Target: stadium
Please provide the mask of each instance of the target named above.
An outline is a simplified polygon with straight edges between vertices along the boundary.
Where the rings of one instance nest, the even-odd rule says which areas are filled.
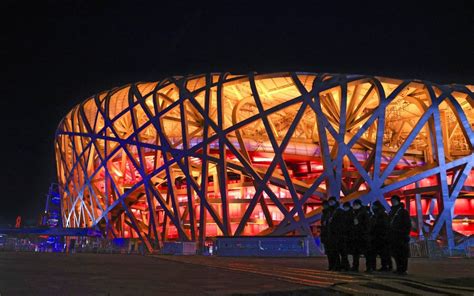
[[[143,82],[126,85],[94,95],[73,108],[60,123],[56,133],[55,148],[64,227],[98,227],[108,238],[139,238],[151,252],[169,241],[193,241],[203,245],[206,239],[222,236],[252,236],[317,235],[322,201],[330,196],[337,196],[342,201],[361,199],[366,205],[378,199],[388,208],[390,195],[397,194],[402,197],[412,217],[413,237],[427,237],[451,248],[461,247],[474,232],[474,85],[441,85],[426,81],[397,79],[371,76],[297,72],[238,75],[218,73],[172,77],[156,82]]]

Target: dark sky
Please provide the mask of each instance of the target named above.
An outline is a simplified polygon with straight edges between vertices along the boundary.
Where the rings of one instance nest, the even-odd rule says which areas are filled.
[[[125,5],[118,1],[33,1],[3,0],[0,5],[1,17],[0,47],[2,80],[0,104],[0,118],[2,129],[0,180],[0,223],[13,223],[16,215],[22,215],[24,220],[37,218],[44,205],[44,197],[51,182],[55,181],[55,171],[53,142],[56,126],[69,109],[94,93],[131,82],[159,80],[169,75],[218,71],[245,73],[251,71],[265,72],[289,70],[383,75],[404,78],[417,78],[443,83],[463,83],[474,84],[474,10],[471,1],[444,1],[443,6],[435,7],[432,1],[424,4],[404,3],[397,6],[397,1],[391,1],[389,7],[381,6],[385,1],[367,4],[357,1],[349,6],[342,1],[326,1],[336,3],[307,5],[300,1],[287,1],[284,6],[275,1],[260,7],[256,0],[247,5],[241,1],[228,1],[229,5],[210,7],[199,6],[206,1],[195,1],[191,6],[181,1],[165,1],[150,2],[130,1]]]

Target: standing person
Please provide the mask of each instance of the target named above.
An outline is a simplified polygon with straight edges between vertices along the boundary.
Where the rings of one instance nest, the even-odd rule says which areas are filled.
[[[368,256],[367,260],[369,260],[370,266],[372,270],[376,270],[376,260],[377,254],[381,259],[381,267],[378,271],[389,271],[390,260],[388,238],[389,223],[388,216],[381,202],[376,200],[372,205],[372,210],[373,214],[370,219],[369,236],[369,243]]]
[[[348,257],[350,247],[351,233],[351,227],[354,217],[352,208],[349,202],[345,202],[342,207],[342,211],[340,213],[340,217],[337,217],[339,221],[338,240],[337,246],[338,254],[341,264],[340,271],[349,271],[350,267]]]
[[[340,217],[339,210],[339,203],[335,197],[331,196],[328,200],[327,219],[326,226],[327,232],[327,236],[325,240],[325,248],[328,259],[328,270],[332,271],[336,271],[340,270],[340,259],[338,255],[337,247],[338,239],[339,224],[338,219],[339,221],[338,214]]]
[[[352,218],[352,209],[350,203],[344,203],[342,208],[336,208],[332,219],[329,224],[329,239],[333,244],[334,242],[336,259],[339,264],[338,268],[335,269],[338,271],[349,271],[349,261],[347,258],[349,242],[349,238],[350,232],[349,222]]]
[[[368,235],[368,239],[366,257],[366,264],[370,269],[371,270],[376,270],[376,262],[377,254],[375,246],[376,244],[374,231],[376,226],[375,214],[374,211],[375,211],[374,204],[372,204],[371,207],[367,206],[367,210],[369,217]]]
[[[391,198],[392,206],[389,215],[389,240],[391,256],[395,257],[396,269],[395,273],[402,275],[406,275],[407,273],[409,250],[409,236],[411,228],[411,222],[408,211],[404,209],[404,204],[400,202],[400,197],[394,194]]]
[[[369,216],[367,212],[366,207],[363,206],[361,201],[358,199],[353,202],[353,211],[354,213],[352,231],[352,238],[353,258],[353,262],[351,271],[359,272],[359,259],[361,254],[364,254],[367,260],[367,246],[368,242],[369,222]],[[366,272],[371,272],[372,270],[368,264],[366,259]]]
[[[329,204],[327,200],[322,201],[322,214],[321,219],[320,238],[322,245],[323,243],[325,253],[328,258],[328,263],[330,266],[330,262],[327,250],[328,229],[328,225],[330,214]]]

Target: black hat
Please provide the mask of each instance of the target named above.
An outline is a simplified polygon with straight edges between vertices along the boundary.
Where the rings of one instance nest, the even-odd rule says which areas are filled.
[[[357,200],[354,200],[353,204],[356,205],[354,204],[362,205],[362,203],[360,199],[355,199]]]
[[[332,201],[337,201],[336,197],[332,196],[328,198],[328,201],[334,200]]]
[[[401,201],[400,197],[397,195],[393,195],[391,198],[391,200],[397,200],[399,203]]]
[[[351,207],[351,204],[348,202],[344,202],[343,207]]]

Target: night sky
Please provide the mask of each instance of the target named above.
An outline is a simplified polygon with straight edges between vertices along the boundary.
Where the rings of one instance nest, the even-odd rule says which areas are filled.
[[[391,77],[423,79],[441,83],[459,83],[474,84],[474,11],[472,1],[445,1],[444,6],[434,7],[433,1],[424,4],[405,3],[397,7],[393,0],[390,7],[381,6],[385,1],[369,4],[355,3],[349,6],[338,0],[334,5],[325,4],[307,5],[299,1],[287,1],[284,6],[274,1],[264,7],[248,5],[241,1],[232,1],[218,7],[197,6],[205,1],[197,1],[191,6],[180,1],[175,4],[166,4],[155,0],[153,5],[142,1],[129,1],[126,6],[117,1],[35,1],[3,0],[0,5],[1,21],[0,47],[2,80],[0,104],[2,133],[1,158],[0,224],[13,224],[17,214],[33,224],[44,207],[45,197],[50,183],[56,181],[53,142],[55,130],[62,117],[74,106],[92,94],[131,82],[159,80],[170,75],[195,74],[213,71],[227,71],[235,73],[283,71],[287,70],[381,75]]]

